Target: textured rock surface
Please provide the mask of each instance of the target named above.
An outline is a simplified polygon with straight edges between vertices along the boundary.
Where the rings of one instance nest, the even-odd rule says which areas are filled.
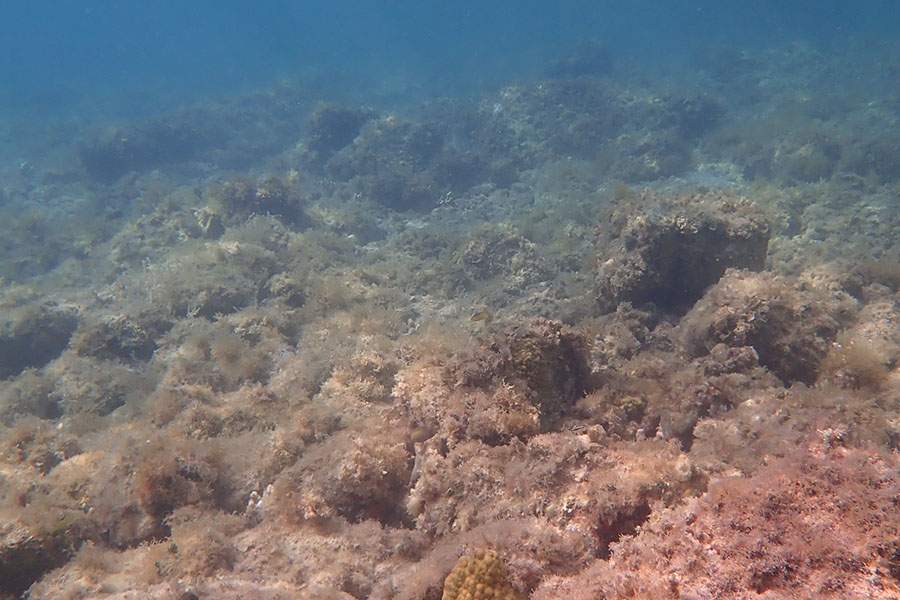
[[[613,204],[608,208],[607,221],[598,226],[596,281],[597,299],[601,310],[612,311],[621,302],[628,301],[635,305],[652,302],[665,311],[684,312],[703,294],[706,288],[716,282],[729,267],[759,270],[764,266],[769,235],[769,228],[759,208],[750,200],[725,194],[714,194],[663,198],[646,194],[638,198],[630,198]]]
[[[807,278],[799,280],[776,277],[769,273],[754,273],[746,271],[728,271],[716,286],[710,289],[686,316],[681,325],[686,345],[695,356],[708,352],[717,344],[723,343],[731,347],[751,346],[758,355],[760,363],[768,367],[785,382],[799,381],[808,384],[814,381],[838,331],[858,303],[844,291],[828,289]]]
[[[580,576],[568,580],[555,578],[545,581],[532,596],[532,600],[608,598],[647,598],[670,599],[727,597],[756,598],[778,597],[893,598],[900,592],[896,579],[900,524],[894,504],[898,483],[893,458],[882,459],[842,448],[822,454],[820,448],[809,455],[800,454],[769,466],[753,478],[729,478],[713,484],[705,498],[688,501],[684,507],[660,513],[644,525],[641,532],[616,544],[610,562],[598,561]]]
[[[60,307],[52,304],[42,304],[22,308],[5,315],[5,321],[0,327],[0,379],[15,375],[29,367],[41,367],[60,355],[67,346],[70,338],[77,326],[77,318],[74,310]]]

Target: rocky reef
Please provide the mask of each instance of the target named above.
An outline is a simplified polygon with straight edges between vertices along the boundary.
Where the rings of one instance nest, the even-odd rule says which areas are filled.
[[[830,113],[816,101],[771,105],[752,89],[782,60],[825,90],[815,53],[697,56],[698,78],[677,89],[613,66],[603,47],[588,45],[550,68],[548,79],[485,91],[476,98],[433,99],[417,109],[361,105],[346,98],[313,103],[303,90],[282,87],[224,104],[205,104],[106,131],[86,130],[73,142],[69,162],[7,175],[0,210],[9,222],[0,273],[0,598],[270,598],[425,600],[473,598],[895,598],[900,592],[897,451],[900,446],[900,285],[895,149],[887,132],[846,128],[862,119],[852,108]],[[765,137],[744,130],[745,115],[755,111],[773,115]]]

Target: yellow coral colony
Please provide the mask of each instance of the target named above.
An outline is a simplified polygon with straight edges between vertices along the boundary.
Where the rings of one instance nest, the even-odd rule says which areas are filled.
[[[461,557],[444,581],[442,600],[521,600],[521,597],[509,582],[507,568],[497,553],[493,550],[477,549],[472,557],[465,556]]]

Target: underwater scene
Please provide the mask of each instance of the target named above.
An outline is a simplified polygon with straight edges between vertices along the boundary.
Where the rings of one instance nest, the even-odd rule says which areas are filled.
[[[895,1],[709,0],[414,2],[410,0],[303,2],[49,0],[5,3],[0,31],[0,600],[489,600],[900,599],[900,12]]]

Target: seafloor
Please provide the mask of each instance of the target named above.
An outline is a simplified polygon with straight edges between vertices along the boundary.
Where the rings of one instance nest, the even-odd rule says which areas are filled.
[[[28,138],[28,145],[3,150],[0,255],[0,598],[272,599],[641,598],[897,598],[900,593],[900,132],[900,52],[857,46],[835,58],[798,43],[759,52],[718,50],[695,56],[688,79],[614,63],[593,47],[560,62],[534,82],[393,108],[326,97],[303,81],[103,126],[75,119],[30,128],[3,123],[4,140]]]

